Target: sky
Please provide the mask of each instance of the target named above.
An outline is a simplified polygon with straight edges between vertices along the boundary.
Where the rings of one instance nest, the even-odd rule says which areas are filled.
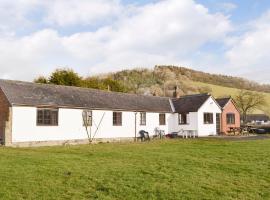
[[[270,83],[270,28],[270,0],[131,0],[0,0],[0,78],[32,81],[36,77],[42,75],[48,75],[57,68],[71,68],[83,76],[95,75],[97,74],[141,67],[152,68],[156,65],[170,65],[185,66],[197,70],[214,73],[239,76],[262,83]]]

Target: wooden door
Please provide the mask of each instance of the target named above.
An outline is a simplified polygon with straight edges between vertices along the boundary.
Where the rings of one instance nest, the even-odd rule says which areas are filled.
[[[219,136],[221,129],[221,116],[220,118],[221,114],[217,113],[216,114],[216,131]]]

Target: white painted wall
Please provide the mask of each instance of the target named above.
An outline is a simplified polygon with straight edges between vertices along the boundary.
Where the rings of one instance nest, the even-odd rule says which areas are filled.
[[[137,137],[139,131],[142,130],[148,131],[150,135],[154,135],[154,130],[157,126],[162,130],[164,130],[166,134],[184,129],[185,130],[198,130],[198,135],[201,136],[216,135],[216,113],[221,113],[221,110],[212,98],[209,98],[199,110],[198,112],[193,112],[188,114],[188,125],[178,125],[178,114],[166,113],[166,125],[162,126],[159,125],[159,113],[146,113],[146,126],[140,126],[140,116],[139,111],[136,116],[134,112],[122,112],[122,126],[113,126],[112,120],[113,116],[113,111],[93,110],[93,125],[90,130],[93,135],[96,131],[95,138],[129,138],[135,136],[135,115],[137,118]],[[60,108],[59,111],[58,126],[37,126],[36,123],[37,108],[33,107],[14,106],[12,112],[12,142],[48,141],[59,140],[88,139],[82,119],[82,109],[68,109]],[[203,112],[212,112],[214,117],[214,124],[204,124],[203,119]],[[99,130],[96,132],[97,127],[100,122]],[[103,113],[104,116],[102,120]]]
[[[150,135],[154,135],[154,132],[155,128],[159,128],[160,130],[164,130],[166,135],[169,131],[170,133],[169,127],[171,115],[173,115],[174,114],[167,113],[165,118],[166,120],[166,124],[164,125],[159,125],[159,113],[146,113],[146,125],[140,125],[140,114],[138,111],[137,116],[137,129],[138,131],[143,130],[147,131],[149,134]]]
[[[216,113],[221,113],[221,109],[220,108],[211,96],[202,106],[198,111],[199,112],[192,112],[188,113],[187,117],[187,121],[188,123],[184,125],[180,124],[179,126],[178,121],[178,113],[174,114],[173,115],[172,120],[169,127],[170,132],[177,132],[183,129],[184,130],[196,130],[199,137],[207,136],[212,135],[216,135]],[[213,124],[204,124],[203,116],[205,112],[209,113],[213,113]]]
[[[216,129],[216,115],[217,113],[221,113],[221,109],[220,108],[212,97],[210,97],[202,106],[198,111],[198,135],[200,136],[204,136],[215,135],[217,134]],[[213,124],[204,124],[204,113],[213,113]]]
[[[177,132],[183,129],[184,130],[197,130],[198,128],[198,116],[197,112],[191,112],[187,114],[187,124],[179,124],[178,121],[178,113],[173,114],[172,121],[169,128],[170,132]]]
[[[12,142],[19,142],[42,141],[62,140],[85,139],[87,138],[85,127],[83,126],[82,115],[82,109],[65,109],[61,108],[59,109],[58,126],[37,126],[36,123],[37,108],[33,107],[24,107],[14,106],[12,114]],[[113,126],[112,117],[113,119],[113,111],[93,110],[93,125],[91,128],[91,133],[94,134],[97,129],[97,127],[100,122],[100,125],[95,138],[114,138],[135,137],[135,112],[122,112],[122,126]],[[154,128],[158,127],[168,133],[168,129],[169,119],[171,114],[167,113],[166,116],[166,126],[159,126],[159,113],[147,113],[146,126],[140,126],[140,116],[138,112],[137,117],[137,132],[142,129],[148,131],[151,136],[154,132]],[[103,120],[102,120],[103,113],[104,115]]]

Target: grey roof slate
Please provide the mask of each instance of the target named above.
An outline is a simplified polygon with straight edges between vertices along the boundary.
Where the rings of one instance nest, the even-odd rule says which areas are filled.
[[[175,99],[172,99],[172,100],[175,110],[176,113],[184,113],[193,112],[197,112],[199,109],[211,95],[209,94],[194,94],[196,95],[191,95],[183,96],[179,98]]]
[[[219,104],[221,108],[225,108],[223,107],[232,99],[229,97],[225,97],[227,98],[220,98],[216,99],[217,103]]]
[[[140,111],[157,112],[173,112],[170,104],[169,98],[163,97],[146,96],[140,95],[121,93],[104,91],[93,89],[65,86],[32,83],[28,82],[17,81],[9,80],[0,80],[0,87],[6,96],[10,104],[15,105],[38,106],[52,106],[63,107],[78,108],[97,109],[106,110],[104,109],[113,110]]]

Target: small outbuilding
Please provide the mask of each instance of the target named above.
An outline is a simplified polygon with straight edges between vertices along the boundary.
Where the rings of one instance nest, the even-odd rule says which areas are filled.
[[[71,143],[88,143],[89,135],[99,141],[106,141],[133,140],[137,138],[141,129],[148,132],[150,136],[155,134],[155,130],[160,130],[166,134],[181,130],[195,132],[197,137],[215,135],[219,132],[218,118],[221,112],[221,108],[213,97],[209,94],[191,95],[173,99],[171,98],[139,95],[113,92],[84,88],[35,83],[7,80],[0,80],[0,138],[3,144],[9,146],[53,145]]]
[[[173,118],[178,120],[174,123],[175,130],[196,130],[198,137],[213,135],[217,135],[219,132],[219,121],[221,113],[221,108],[212,95],[205,93],[207,94],[200,94],[188,95],[177,98],[172,100],[174,107],[174,112],[178,114]]]
[[[220,132],[226,134],[233,128],[240,128],[240,113],[234,101],[231,97],[227,97],[229,98],[222,98],[216,99],[222,109],[221,119],[220,124]]]

